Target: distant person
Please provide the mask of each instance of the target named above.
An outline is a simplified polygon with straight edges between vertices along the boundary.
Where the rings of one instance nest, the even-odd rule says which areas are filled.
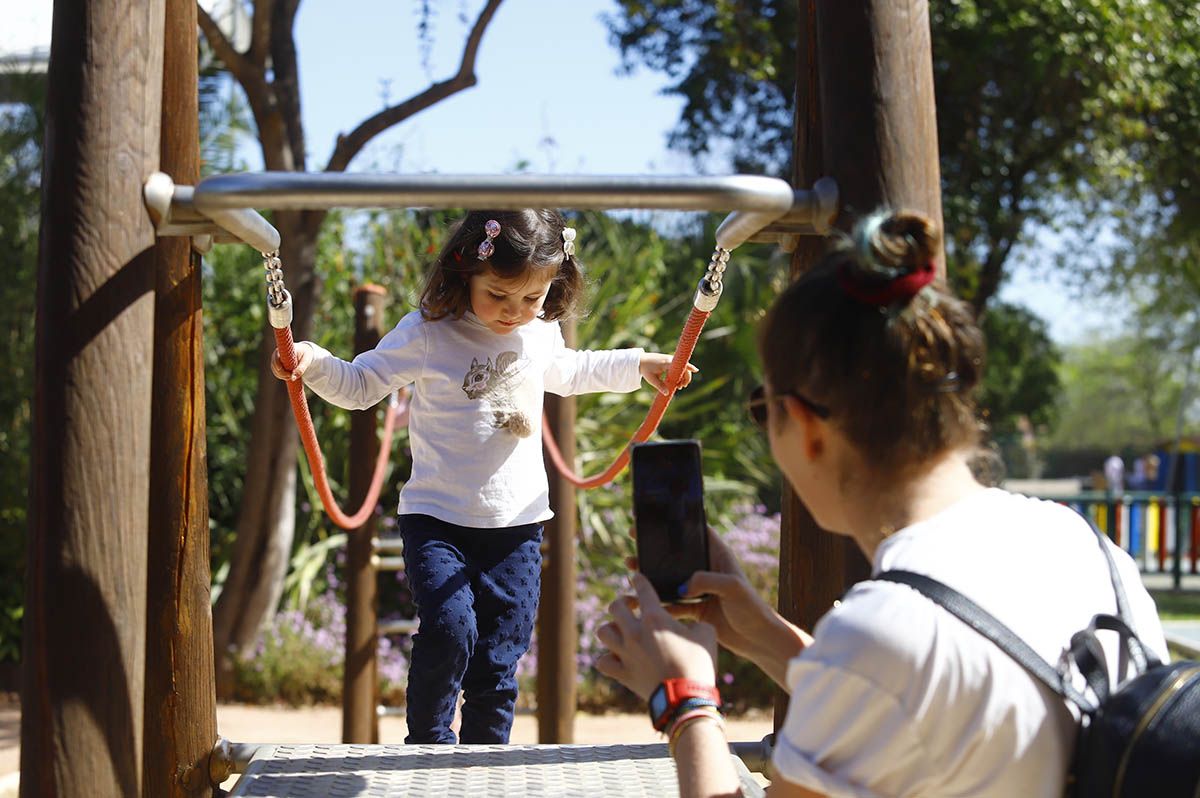
[[[347,363],[310,341],[297,344],[298,366],[286,373],[276,351],[271,368],[279,379],[301,379],[323,399],[347,409],[368,409],[397,388],[414,384],[410,426],[413,455],[412,475],[400,492],[399,520],[406,574],[417,606],[420,628],[414,638],[407,689],[407,743],[455,743],[452,725],[461,687],[464,695],[459,743],[507,743],[518,689],[515,673],[518,660],[529,649],[539,593],[543,523],[552,516],[541,439],[544,392],[565,396],[600,391],[632,392],[645,380],[661,391],[671,356],[635,349],[576,351],[565,346],[558,320],[571,313],[583,291],[583,275],[575,253],[575,232],[556,210],[472,211],[454,227],[431,268],[418,310],[408,314],[373,348]],[[688,367],[679,386],[687,386],[694,368]]]
[[[1121,495],[1124,491],[1124,477],[1125,465],[1123,460],[1118,454],[1111,454],[1104,462],[1103,470],[1106,483],[1107,490],[1114,495]]]
[[[949,584],[1001,620],[1051,664],[1096,614],[1114,612],[1115,596],[1104,551],[1110,552],[1132,607],[1135,628],[1146,645],[1165,659],[1166,647],[1156,610],[1129,555],[1097,536],[1080,515],[1063,505],[981,486],[969,467],[981,437],[975,395],[982,376],[984,341],[971,310],[934,277],[939,234],[924,215],[874,214],[857,227],[854,243],[839,246],[783,292],[768,313],[759,337],[765,383],[750,402],[781,471],[822,528],[853,538],[877,573],[894,568],[917,572]],[[650,702],[676,761],[682,796],[735,795],[739,788],[721,718],[715,676],[717,643],[752,661],[791,694],[786,718],[775,737],[769,797],[786,798],[825,796],[1044,798],[1063,796],[1078,725],[1065,703],[987,639],[910,587],[880,580],[857,584],[808,633],[787,622],[755,592],[720,536],[710,534],[712,572],[695,573],[683,593],[706,601],[665,609],[642,574],[632,576],[637,597],[622,596],[609,607],[613,619],[599,628],[596,637],[608,650],[596,667]],[[700,622],[684,625],[671,615],[689,613]]]
[[[1146,491],[1153,489],[1158,477],[1159,465],[1158,455],[1148,454],[1136,459],[1133,472],[1127,481],[1131,490]]]

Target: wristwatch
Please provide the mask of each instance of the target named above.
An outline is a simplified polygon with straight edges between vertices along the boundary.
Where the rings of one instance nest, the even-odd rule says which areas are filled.
[[[666,680],[657,686],[649,698],[649,712],[652,723],[656,731],[662,731],[676,714],[684,707],[690,708],[709,706],[720,709],[720,695],[715,686],[680,678]]]

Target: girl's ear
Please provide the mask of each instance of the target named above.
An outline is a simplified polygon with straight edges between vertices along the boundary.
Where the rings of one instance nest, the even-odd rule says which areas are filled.
[[[825,426],[826,422],[815,414],[805,405],[793,396],[783,396],[782,404],[790,419],[800,430],[805,453],[810,460],[816,460],[824,453],[827,434]]]

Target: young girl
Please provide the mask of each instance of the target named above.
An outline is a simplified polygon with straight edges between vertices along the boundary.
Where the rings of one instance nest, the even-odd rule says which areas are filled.
[[[642,378],[664,392],[663,376],[672,356],[640,350],[577,351],[566,348],[557,319],[570,315],[582,293],[583,279],[575,251],[575,232],[555,210],[473,211],[455,227],[432,268],[417,311],[408,314],[373,349],[346,363],[310,341],[297,344],[298,366],[289,375],[274,357],[273,372],[281,379],[300,379],[324,400],[349,409],[368,409],[398,387],[414,384],[409,427],[413,460],[412,475],[400,493],[399,520],[407,576],[418,608],[419,631],[414,637],[407,692],[408,743],[455,743],[451,727],[460,688],[465,692],[459,742],[480,744],[508,742],[517,692],[516,664],[528,649],[539,596],[542,524],[552,516],[541,442],[543,392],[566,396],[588,392],[637,390]],[[680,387],[687,385],[695,368],[688,366]]]
[[[1003,622],[1051,664],[1095,615],[1117,609],[1107,560],[1087,522],[1068,507],[979,485],[970,467],[980,434],[974,394],[982,376],[983,338],[968,307],[933,279],[940,236],[928,218],[884,212],[861,223],[853,244],[838,247],[779,296],[766,318],[760,340],[765,382],[749,402],[782,472],[822,528],[854,539],[877,573],[896,568],[924,574],[959,590]],[[711,692],[717,642],[754,662],[791,694],[786,718],[775,736],[769,796],[984,796],[1062,796],[1077,729],[1066,704],[984,637],[906,585],[873,580],[856,585],[817,624],[811,636],[786,621],[758,596],[719,537],[710,534],[712,571],[694,574],[684,595],[709,598],[696,612],[702,622],[686,626],[671,618],[642,576],[634,576],[639,616],[622,597],[611,605],[613,621],[598,628],[597,637],[609,650],[596,666],[643,697]],[[668,699],[655,708],[677,760],[682,796],[737,793],[738,784],[718,710]],[[1106,541],[1132,608],[1135,632],[1165,662],[1166,646],[1155,608],[1130,557]],[[689,683],[670,693],[677,678]]]

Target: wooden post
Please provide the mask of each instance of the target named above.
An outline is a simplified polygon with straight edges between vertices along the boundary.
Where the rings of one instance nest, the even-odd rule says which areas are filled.
[[[47,101],[47,132],[38,269],[32,480],[24,633],[20,794],[25,798],[84,795],[135,798],[142,795],[147,555],[154,310],[154,276],[146,252],[155,245],[155,234],[143,202],[142,185],[159,164],[164,3],[126,0],[59,0],[55,3]]]
[[[151,423],[150,485],[144,721],[145,743],[142,767],[144,795],[184,798],[213,795],[207,762],[216,738],[215,696],[211,610],[210,537],[208,523],[204,368],[200,260],[192,252],[189,238],[161,238],[149,256],[155,278],[154,356]],[[163,48],[161,169],[178,183],[193,184],[199,179],[196,4],[190,0],[166,0]]]
[[[545,525],[543,576],[538,620],[537,689],[538,736],[540,743],[573,743],[577,679],[577,631],[575,613],[577,508],[574,485],[559,475],[553,464],[547,463],[550,501],[555,517]],[[566,464],[575,460],[575,398],[547,394],[545,404],[547,419]],[[575,322],[561,322],[567,347],[575,346]]]
[[[941,200],[927,0],[800,0],[798,20],[796,127],[793,167],[794,186],[809,187],[821,176],[832,176],[838,183],[841,207],[838,224],[848,231],[858,217],[883,205],[921,210],[941,225]],[[852,540],[823,532],[785,484],[781,538],[779,607],[781,614],[809,631],[847,588],[870,575],[869,565]],[[792,263],[793,279],[811,268],[824,248],[823,240],[802,237]],[[780,692],[776,702],[776,727],[783,721],[787,697]]]
[[[376,570],[370,561],[373,553],[372,540],[376,534],[377,520],[373,514],[360,528],[348,532],[346,565],[347,613],[343,694],[343,716],[342,739],[344,743],[378,743],[377,698],[377,587]],[[379,449],[377,408],[353,412],[351,418],[349,508],[360,506],[369,489]],[[354,292],[355,321],[354,352],[360,353],[374,348],[382,336],[382,323],[385,289],[377,285],[363,285]]]

